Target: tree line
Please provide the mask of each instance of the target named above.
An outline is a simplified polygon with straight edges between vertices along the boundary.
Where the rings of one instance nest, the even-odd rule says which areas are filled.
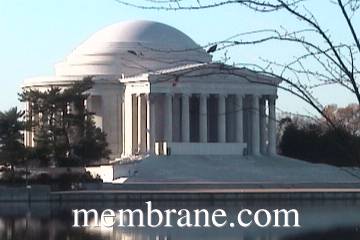
[[[279,146],[278,144],[280,154],[290,157],[307,161],[314,163],[324,163],[339,166],[359,166],[360,162],[360,106],[357,104],[351,104],[346,107],[340,108],[335,105],[328,105],[325,109],[328,118],[332,120],[336,127],[329,126],[324,118],[309,118],[294,116],[296,117],[285,117],[280,120],[278,132]]]

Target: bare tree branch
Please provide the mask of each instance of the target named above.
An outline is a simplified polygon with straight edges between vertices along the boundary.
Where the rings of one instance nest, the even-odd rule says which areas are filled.
[[[309,26],[303,30],[289,31],[282,27],[278,29],[266,29],[236,34],[228,38],[207,44],[194,49],[172,50],[148,49],[152,51],[163,51],[174,52],[198,50],[216,45],[216,53],[235,47],[255,45],[275,41],[293,43],[304,50],[304,54],[297,54],[294,59],[284,63],[279,63],[285,61],[263,61],[264,66],[252,66],[259,74],[269,74],[280,78],[284,81],[279,88],[289,92],[308,103],[332,125],[335,125],[324,114],[324,108],[315,97],[311,90],[325,86],[336,84],[342,87],[354,95],[360,105],[359,81],[360,75],[359,67],[360,43],[358,35],[351,20],[356,11],[360,8],[360,0],[328,0],[340,7],[341,14],[345,19],[352,36],[349,43],[336,42],[331,36],[328,29],[324,28],[313,13],[305,6],[306,0],[247,0],[197,1],[153,0],[132,1],[114,0],[120,4],[142,9],[163,10],[197,10],[221,7],[227,5],[235,5],[242,6],[260,13],[267,12],[276,12],[282,10],[295,17],[294,19]],[[233,65],[251,66],[252,65],[242,63]],[[225,54],[224,62],[229,58]],[[182,76],[170,76],[177,79]]]

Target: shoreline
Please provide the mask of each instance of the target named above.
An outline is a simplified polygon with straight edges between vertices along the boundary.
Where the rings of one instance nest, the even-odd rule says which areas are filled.
[[[360,200],[360,189],[359,184],[352,184],[338,183],[338,186],[328,184],[327,186],[316,184],[310,187],[311,184],[272,184],[259,184],[255,186],[250,184],[219,183],[215,184],[192,184],[184,183],[187,187],[180,187],[181,183],[173,184],[166,183],[162,184],[138,184],[111,185],[107,184],[85,186],[88,188],[83,190],[59,191],[52,191],[49,185],[35,185],[30,189],[23,187],[8,187],[0,186],[0,202],[89,202],[93,201],[108,202],[119,202],[142,201],[152,200],[153,201],[217,201],[240,200],[345,200]]]

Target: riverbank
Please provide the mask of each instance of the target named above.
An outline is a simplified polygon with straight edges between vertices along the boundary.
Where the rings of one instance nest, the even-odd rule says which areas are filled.
[[[331,184],[312,184],[308,183],[285,185],[274,184],[242,184],[233,183],[229,184],[215,183],[202,183],[192,184],[168,183],[166,184],[129,184],[131,185],[93,184],[85,185],[83,190],[63,191],[52,191],[50,187],[45,185],[40,186],[22,187],[8,187],[0,186],[0,202],[88,202],[93,201],[105,202],[109,201],[118,202],[141,201],[216,201],[239,200],[245,200],[249,199],[256,200],[276,199],[291,200],[360,200],[360,186],[356,184],[337,183]]]
[[[360,189],[337,189],[331,188],[333,189],[231,189],[206,189],[199,191],[200,190],[156,191],[134,191],[127,190],[119,191],[90,191],[68,192],[55,192],[51,194],[51,200],[60,202],[73,201],[123,201],[127,202],[132,201],[212,201],[255,200],[277,199],[282,200],[360,200]]]

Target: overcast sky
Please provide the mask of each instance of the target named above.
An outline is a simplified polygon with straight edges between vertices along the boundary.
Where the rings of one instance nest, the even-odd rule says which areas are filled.
[[[103,27],[123,20],[138,19],[153,20],[165,23],[179,29],[188,35],[200,45],[224,39],[238,33],[261,29],[283,26],[294,29],[300,29],[295,19],[285,13],[263,14],[256,13],[246,8],[233,5],[208,10],[196,11],[162,11],[137,9],[123,6],[112,0],[0,0],[0,52],[1,80],[2,86],[0,90],[1,97],[0,110],[5,110],[12,106],[20,106],[17,97],[22,81],[28,77],[54,74],[54,64],[62,60],[77,46],[87,39],[90,35]],[[271,42],[257,46],[251,46],[228,49],[229,63],[237,62],[260,63],[260,58],[270,58],[280,60],[291,59],[297,50],[291,46],[275,42]],[[318,20],[327,28],[332,28],[331,37],[341,42],[349,37],[344,21],[339,15],[338,8],[326,0],[313,0],[312,11],[318,16]],[[350,102],[355,102],[355,98],[339,88],[334,86],[320,89],[315,93],[324,104],[336,103],[342,106]],[[306,114],[312,109],[292,95],[279,92],[278,107],[282,110]],[[223,52],[214,56],[215,61],[223,58]]]

